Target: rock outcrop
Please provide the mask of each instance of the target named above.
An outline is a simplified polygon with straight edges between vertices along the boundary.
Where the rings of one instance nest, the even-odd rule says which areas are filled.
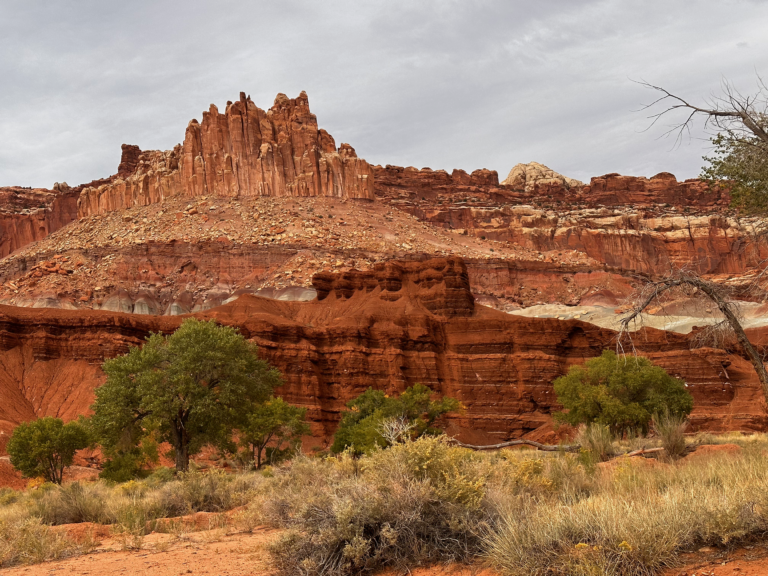
[[[473,305],[466,272],[461,259],[438,259],[422,262],[392,262],[367,274],[325,274],[314,281],[324,299],[307,302],[287,302],[246,295],[226,305],[195,315],[237,327],[243,335],[260,345],[261,354],[283,372],[285,383],[278,393],[290,402],[307,408],[317,436],[330,437],[345,403],[371,386],[394,394],[419,381],[436,391],[459,399],[467,410],[451,419],[449,431],[468,441],[489,441],[519,437],[549,423],[551,413],[557,406],[551,382],[573,365],[615,346],[616,332],[574,320],[524,318]],[[0,306],[0,413],[0,428],[6,435],[13,425],[36,416],[53,415],[70,419],[87,411],[95,388],[105,380],[98,364],[141,343],[149,331],[173,332],[182,319],[95,311],[37,310]],[[751,366],[743,357],[715,349],[691,349],[688,337],[649,329],[635,339],[639,351],[686,381],[694,397],[693,429],[724,430],[759,430],[766,426],[765,402]]]
[[[203,115],[202,122],[193,119],[188,125],[183,143],[168,151],[141,151],[135,146],[123,145],[121,162],[116,177],[110,183],[83,189],[78,202],[78,212],[80,217],[154,203],[176,196],[190,198],[203,196],[233,198],[249,196],[302,197],[325,197],[373,200],[373,176],[368,163],[359,158],[350,144],[343,144],[337,149],[333,137],[318,126],[316,116],[310,112],[307,95],[303,91],[295,100],[279,93],[273,106],[266,112],[258,107],[242,92],[237,102],[228,102],[224,114],[213,104]]]
[[[53,190],[16,187],[0,187],[0,259],[30,243],[44,238],[77,218],[77,192],[72,190],[65,184],[56,184]]]
[[[758,229],[763,223],[759,220],[736,217],[726,212],[730,198],[726,190],[710,191],[706,183],[696,180],[678,182],[672,174],[662,173],[649,179],[611,174],[594,178],[588,185],[576,186],[556,180],[512,185],[483,184],[467,181],[442,171],[375,166],[376,192],[379,199],[428,223],[464,235],[510,243],[538,252],[576,251],[619,273],[634,272],[661,274],[684,266],[703,274],[745,274],[768,256],[768,245]],[[542,254],[541,260],[546,263],[548,256]]]
[[[564,176],[558,173],[544,165],[536,162],[531,162],[526,164],[520,163],[514,166],[501,184],[516,189],[523,189],[527,192],[532,192],[537,185],[556,186],[560,186],[569,189],[584,186],[583,182]]]

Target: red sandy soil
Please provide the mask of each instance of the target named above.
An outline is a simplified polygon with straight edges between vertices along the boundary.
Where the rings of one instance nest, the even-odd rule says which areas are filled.
[[[271,531],[256,531],[252,533],[227,534],[222,530],[213,530],[178,536],[161,533],[153,533],[143,538],[141,550],[123,550],[123,541],[118,537],[106,538],[93,553],[61,560],[0,570],[2,575],[48,576],[52,574],[85,575],[121,575],[140,574],[166,576],[187,574],[233,576],[267,575],[272,573],[264,545],[270,541],[276,533]]]
[[[666,571],[663,576],[768,576],[768,549],[756,546],[751,546],[736,550],[718,554],[715,550],[704,548],[693,554],[684,557],[685,567]]]

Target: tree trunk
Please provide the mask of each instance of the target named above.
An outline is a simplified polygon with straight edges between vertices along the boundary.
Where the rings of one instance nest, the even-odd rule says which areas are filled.
[[[174,423],[172,429],[173,439],[172,437],[175,454],[175,467],[177,472],[184,472],[188,471],[189,463],[188,438],[183,423]]]
[[[696,284],[708,297],[715,302],[733,330],[739,343],[745,351],[755,370],[762,386],[763,392],[766,399],[768,402],[768,374],[762,359],[756,349],[750,342],[743,328],[726,301],[718,292],[705,282],[701,282]]]

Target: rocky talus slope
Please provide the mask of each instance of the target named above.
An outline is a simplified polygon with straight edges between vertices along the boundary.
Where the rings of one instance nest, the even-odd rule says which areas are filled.
[[[551,381],[573,365],[614,346],[617,333],[576,320],[537,319],[511,315],[475,304],[466,267],[460,257],[415,261],[392,261],[376,264],[370,272],[319,273],[312,281],[319,298],[308,302],[289,302],[249,295],[195,316],[238,327],[286,377],[280,394],[290,402],[306,407],[317,437],[331,436],[344,403],[371,386],[395,393],[418,381],[462,401],[467,410],[451,419],[449,431],[471,441],[501,440],[526,434],[540,437],[549,427],[551,411],[557,407]],[[0,404],[0,428],[5,434],[19,422],[36,416],[55,415],[69,419],[85,413],[103,376],[98,366],[102,361],[141,343],[150,331],[172,332],[183,318],[100,311],[38,310],[0,305],[0,396],[8,400]],[[686,381],[697,403],[692,418],[694,429],[762,429],[766,423],[762,393],[750,365],[740,355],[707,348],[691,349],[688,337],[649,329],[635,339],[640,351]]]

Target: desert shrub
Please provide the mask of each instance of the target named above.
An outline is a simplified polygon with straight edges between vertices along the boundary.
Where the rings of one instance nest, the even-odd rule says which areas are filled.
[[[11,510],[5,509],[0,514],[0,569],[18,564],[30,564],[54,559],[80,551],[82,547],[70,541],[64,534],[55,532],[38,518],[31,516],[21,508],[17,507]]]
[[[163,484],[157,491],[158,497],[161,501],[166,514],[170,516],[179,516],[196,512],[221,512],[247,503],[254,486],[254,482],[258,482],[258,476],[254,474],[244,475],[232,475],[216,469],[206,472],[195,471],[181,474],[177,480]]]
[[[381,430],[382,424],[392,420],[402,420],[410,426],[410,437],[415,439],[422,436],[439,434],[440,430],[436,426],[437,421],[446,414],[459,410],[461,406],[457,400],[449,397],[444,397],[439,400],[431,400],[432,390],[420,383],[406,389],[399,397],[391,397],[380,391],[371,388],[347,404],[349,410],[344,412],[331,448],[332,453],[338,453],[351,448],[357,455],[369,452],[376,448],[389,445]]]
[[[109,490],[105,485],[97,483],[83,484],[79,482],[73,482],[61,487],[56,487],[35,493],[28,503],[31,514],[41,519],[44,523],[53,525],[85,522],[108,523],[114,522],[114,516],[107,510],[107,503],[111,496]]]
[[[660,439],[663,447],[667,455],[673,459],[680,458],[685,454],[687,447],[684,433],[688,423],[685,417],[677,416],[671,414],[666,411],[660,414],[655,414],[652,419],[652,423],[653,429]]]
[[[648,466],[633,458],[620,462],[607,473],[593,477],[589,497],[565,501],[560,493],[548,500],[520,499],[505,508],[501,519],[487,540],[486,556],[497,569],[509,575],[568,574],[578,575],[597,574],[633,575],[656,574],[664,568],[675,565],[681,552],[704,545],[719,546],[735,544],[762,537],[768,526],[768,464],[758,450],[735,458],[698,461],[679,466]]]
[[[673,416],[681,417],[689,414],[693,406],[692,398],[682,381],[669,375],[663,368],[654,365],[645,357],[618,357],[613,351],[605,350],[600,357],[591,359],[583,366],[573,366],[566,375],[554,380],[554,386],[558,400],[567,411],[556,414],[556,418],[572,425],[596,423],[607,426],[617,435],[633,430],[647,431],[652,415],[666,411]]]
[[[581,446],[581,453],[582,461],[589,466],[594,463],[608,461],[615,453],[613,443],[614,437],[610,430],[607,426],[599,424],[589,424],[581,428],[575,439],[576,443]]]
[[[27,478],[41,477],[52,483],[61,484],[64,470],[72,464],[76,451],[87,447],[89,443],[89,432],[78,422],[63,423],[61,419],[50,417],[45,417],[34,421],[22,423],[14,429],[7,446],[11,464]]]
[[[289,530],[270,548],[279,569],[286,574],[357,574],[385,566],[403,568],[424,562],[469,560],[480,552],[487,513],[484,507],[485,479],[477,472],[477,456],[465,449],[449,446],[443,438],[425,437],[415,441],[408,441],[359,459],[352,458],[348,453],[322,461],[303,459],[268,481],[257,502],[265,521]]]

